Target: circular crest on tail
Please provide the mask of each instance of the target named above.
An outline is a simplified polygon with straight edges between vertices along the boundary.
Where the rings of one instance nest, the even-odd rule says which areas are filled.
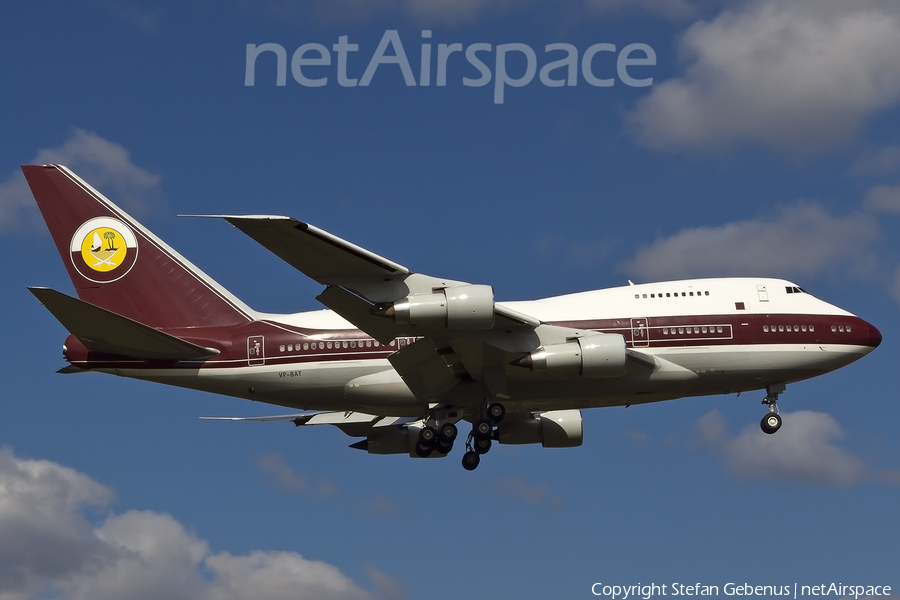
[[[138,250],[136,237],[130,228],[120,220],[109,217],[97,217],[86,222],[77,229],[70,243],[70,254],[73,266],[87,280],[97,283],[108,283],[118,280],[129,272],[136,262]]]

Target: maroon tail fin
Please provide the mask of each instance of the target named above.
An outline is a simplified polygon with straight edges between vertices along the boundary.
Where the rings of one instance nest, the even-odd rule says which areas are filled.
[[[60,165],[30,165],[21,167],[80,299],[115,313],[156,328],[171,328],[238,325],[253,320],[253,311],[68,169]]]

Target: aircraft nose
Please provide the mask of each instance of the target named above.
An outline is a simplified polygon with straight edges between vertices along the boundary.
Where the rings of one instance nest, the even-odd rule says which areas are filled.
[[[878,347],[882,341],[882,335],[880,331],[873,325],[865,321],[867,331],[867,335],[865,340],[864,345],[873,347],[873,349]]]

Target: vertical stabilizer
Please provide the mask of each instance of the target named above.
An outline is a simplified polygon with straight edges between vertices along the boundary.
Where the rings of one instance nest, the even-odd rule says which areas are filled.
[[[253,311],[118,207],[64,166],[58,165],[30,165],[21,167],[80,299],[89,303],[155,328],[171,328],[238,325],[253,320]]]

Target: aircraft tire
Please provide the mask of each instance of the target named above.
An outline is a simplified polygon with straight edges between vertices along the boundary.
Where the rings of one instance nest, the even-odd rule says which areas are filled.
[[[416,443],[415,450],[416,455],[422,458],[426,458],[430,456],[433,450],[433,446],[424,446],[420,443]]]
[[[494,424],[499,424],[503,419],[505,415],[506,409],[502,404],[498,403],[492,403],[488,408],[488,415]]]
[[[763,417],[760,423],[761,430],[765,433],[770,435],[773,434],[779,430],[782,424],[782,420],[779,414],[773,413],[769,413]]]
[[[439,439],[435,447],[437,451],[444,454],[448,454],[452,451],[453,445],[453,441],[448,441],[441,439]]]
[[[480,455],[473,451],[467,451],[463,456],[462,461],[462,465],[464,469],[468,471],[472,471],[476,469],[480,463]]]
[[[455,424],[450,423],[446,423],[440,427],[439,434],[439,440],[449,442],[452,446],[452,443],[456,438],[458,434],[458,430]]]
[[[481,455],[488,453],[492,445],[492,442],[490,438],[479,438],[475,440],[475,452]]]
[[[419,432],[418,438],[418,442],[420,445],[429,447],[434,445],[437,435],[437,431],[433,427],[427,426],[422,428]]]
[[[493,426],[491,422],[483,419],[478,421],[475,425],[474,430],[474,434],[477,439],[490,439],[493,432]]]

